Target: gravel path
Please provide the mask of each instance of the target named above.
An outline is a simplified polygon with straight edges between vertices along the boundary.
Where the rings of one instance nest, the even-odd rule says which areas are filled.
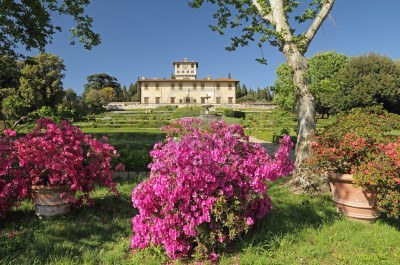
[[[273,155],[275,152],[277,148],[277,144],[276,144],[262,140],[256,138],[252,136],[249,137],[251,142],[258,143],[265,148],[270,155]],[[296,150],[292,149],[290,155],[293,160],[295,159],[295,151]]]

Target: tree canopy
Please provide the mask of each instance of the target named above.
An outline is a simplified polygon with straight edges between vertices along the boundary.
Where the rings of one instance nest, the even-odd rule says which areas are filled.
[[[335,101],[336,111],[346,111],[356,107],[362,107],[382,104],[384,108],[391,112],[400,114],[400,65],[388,57],[372,53],[369,54],[351,58],[347,64],[343,68],[339,70],[336,76],[336,81],[339,85],[339,89],[334,97]]]
[[[310,89],[315,98],[317,112],[321,114],[327,114],[331,112],[333,96],[335,92],[339,89],[336,81],[333,77],[346,63],[348,59],[346,55],[331,51],[326,52],[321,52],[316,54],[309,59],[308,58],[309,69],[308,74],[311,80]],[[275,82],[275,95],[274,100],[279,106],[288,111],[294,111],[296,108],[296,92],[295,94],[296,87],[293,82],[293,71],[287,63],[283,63],[277,67],[277,78]]]
[[[16,50],[20,44],[28,51],[35,48],[42,52],[47,44],[52,42],[52,37],[56,31],[61,31],[61,27],[55,25],[53,19],[60,15],[65,15],[73,18],[77,25],[69,30],[72,33],[71,44],[75,43],[76,39],[83,44],[86,49],[90,49],[94,46],[100,44],[100,36],[91,30],[93,19],[85,14],[85,8],[90,2],[90,0],[67,0],[63,1],[57,0],[43,0],[37,1],[23,0],[19,1],[13,0],[4,0],[0,2],[0,55],[7,55],[14,58],[20,55]]]
[[[210,25],[211,29],[221,34],[228,28],[241,28],[241,35],[231,38],[231,45],[225,49],[231,51],[240,46],[247,46],[249,42],[256,41],[258,47],[262,48],[267,43],[278,48],[285,56],[289,65],[293,71],[293,82],[296,86],[296,93],[298,116],[298,131],[296,147],[296,170],[293,184],[300,185],[307,182],[302,175],[300,169],[311,154],[311,137],[316,133],[315,101],[310,88],[310,79],[307,74],[308,70],[308,64],[304,55],[319,29],[333,7],[335,0],[313,0],[307,1],[283,0],[192,0],[189,5],[195,8],[199,8],[206,2],[218,6],[213,16],[217,21],[216,25]],[[310,22],[306,31],[297,33],[298,23]],[[266,63],[266,59],[264,57],[255,59],[261,63]]]
[[[117,78],[112,76],[105,73],[99,73],[97,74],[89,75],[87,78],[87,82],[84,86],[84,90],[83,94],[86,98],[86,94],[91,90],[101,90],[107,87],[109,87],[113,88],[117,96],[118,101],[122,96],[122,91],[120,83],[119,83]]]
[[[30,59],[28,63],[25,63],[21,71],[20,85],[18,90],[19,94],[22,98],[27,106],[29,106],[30,110],[36,110],[43,106],[55,107],[57,104],[61,103],[64,95],[62,80],[64,76],[65,67],[62,59],[55,55],[46,53],[42,53]]]

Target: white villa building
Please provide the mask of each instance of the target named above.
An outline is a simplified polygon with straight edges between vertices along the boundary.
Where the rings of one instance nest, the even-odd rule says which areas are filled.
[[[173,62],[174,70],[174,78],[170,79],[162,78],[147,78],[143,77],[137,81],[141,88],[141,104],[220,104],[236,104],[236,95],[235,91],[236,85],[241,81],[229,78],[222,78],[212,79],[208,77],[204,79],[198,79],[197,74],[198,62],[190,61],[188,61],[186,57],[182,62]]]

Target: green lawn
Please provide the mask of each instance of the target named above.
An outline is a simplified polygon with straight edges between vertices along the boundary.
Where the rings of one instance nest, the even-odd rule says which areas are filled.
[[[274,206],[273,211],[240,239],[236,240],[221,258],[221,264],[234,264],[236,259],[241,264],[400,264],[400,222],[392,221],[382,218],[373,224],[355,223],[344,219],[336,213],[329,196],[294,195],[278,182],[271,186],[270,193]],[[161,248],[146,249],[135,254],[129,249],[130,237],[132,232],[130,220],[136,212],[131,205],[130,194],[133,188],[138,182],[134,180],[120,180],[118,186],[121,196],[109,195],[104,188],[94,191],[95,206],[76,209],[68,216],[41,220],[34,216],[33,205],[25,201],[20,209],[10,212],[4,220],[0,221],[0,264],[160,264],[168,262],[168,258],[163,254]]]

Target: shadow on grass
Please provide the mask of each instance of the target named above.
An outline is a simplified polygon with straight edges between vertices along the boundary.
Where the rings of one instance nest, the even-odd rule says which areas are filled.
[[[400,218],[398,219],[390,218],[386,216],[383,213],[380,218],[380,219],[377,220],[380,222],[382,222],[393,227],[398,231],[400,231]]]
[[[246,234],[232,243],[230,250],[232,254],[241,252],[248,247],[254,247],[260,249],[268,250],[279,244],[280,240],[286,235],[290,234],[294,235],[298,235],[303,229],[312,228],[316,229],[326,224],[331,224],[341,217],[336,211],[333,203],[330,199],[330,195],[323,196],[295,195],[284,189],[275,185],[269,194],[273,202],[273,209],[268,215],[261,220]]]
[[[0,263],[26,264],[31,263],[43,264],[63,260],[71,260],[75,259],[78,263],[82,263],[83,256],[89,253],[97,253],[102,249],[113,244],[117,243],[123,238],[127,239],[132,232],[131,224],[130,220],[136,213],[132,206],[131,199],[128,194],[121,194],[120,196],[108,195],[101,198],[95,198],[95,205],[89,207],[85,206],[81,208],[73,209],[70,215],[39,220],[34,213],[33,206],[21,207],[27,209],[16,210],[8,213],[7,217],[0,222]]]

